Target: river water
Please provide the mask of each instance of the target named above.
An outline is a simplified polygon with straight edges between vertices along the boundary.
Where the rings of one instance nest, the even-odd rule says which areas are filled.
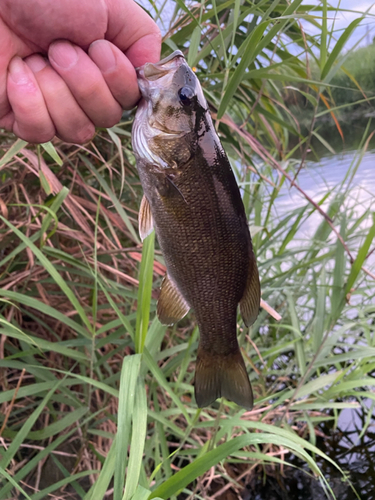
[[[373,223],[371,214],[375,212],[375,149],[370,149],[365,152],[354,148],[337,154],[330,154],[319,152],[323,155],[314,161],[310,155],[305,167],[298,174],[298,185],[317,203],[329,192],[328,200],[322,205],[323,209],[327,209],[330,201],[342,185],[349,188],[344,203],[348,212],[348,218],[352,221],[359,218],[367,211],[368,215],[359,226],[365,229]],[[362,408],[342,410],[335,430],[329,421],[321,425],[322,435],[331,436],[327,439],[318,438],[317,446],[335,461],[348,474],[361,500],[375,500],[375,424],[371,425],[365,435],[361,437],[361,432],[365,425],[367,414]],[[297,468],[285,472],[285,474],[267,478],[267,483],[257,482],[243,495],[244,500],[322,500],[327,497],[322,487],[316,480],[301,472],[298,468],[305,469],[303,463],[296,457],[292,461]],[[358,498],[347,482],[343,481],[341,474],[326,462],[318,460],[323,473],[328,480],[338,500],[353,500]],[[307,199],[294,188],[284,184],[275,204],[275,215],[281,217],[294,208],[305,206]],[[322,220],[322,216],[317,211],[306,220],[296,236],[299,245],[305,240],[308,245]],[[375,272],[375,251],[365,266]],[[351,242],[351,249],[356,256],[358,242]],[[354,175],[346,179],[348,170]]]
[[[307,160],[306,167],[299,172],[297,180],[300,187],[317,203],[329,192],[332,193],[323,204],[322,208],[327,209],[330,202],[342,184],[346,185],[351,184],[345,202],[347,209],[353,211],[351,216],[352,220],[358,219],[366,210],[375,211],[375,149],[364,152],[354,150],[332,155],[325,156],[316,161]],[[291,206],[295,208],[306,205],[306,198],[295,189],[285,184],[277,201],[276,208],[282,214],[290,210]],[[316,211],[304,224],[298,237],[308,239],[312,237],[322,220],[322,216]],[[361,228],[368,227],[372,222],[370,215],[362,223]],[[355,174],[345,181],[346,176],[349,170]]]

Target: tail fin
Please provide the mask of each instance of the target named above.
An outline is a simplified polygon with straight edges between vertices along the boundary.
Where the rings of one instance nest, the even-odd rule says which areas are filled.
[[[198,407],[204,407],[209,405],[217,399],[222,396],[249,410],[253,408],[253,395],[250,383],[244,362],[239,349],[236,352],[225,355],[219,355],[211,352],[200,347],[198,351],[197,363],[195,377],[195,396]]]

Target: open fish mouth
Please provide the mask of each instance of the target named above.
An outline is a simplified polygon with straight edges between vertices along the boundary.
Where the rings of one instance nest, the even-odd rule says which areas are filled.
[[[142,80],[143,79],[151,81],[154,81],[159,79],[171,72],[174,73],[182,64],[186,63],[183,53],[178,49],[171,54],[157,63],[147,63],[140,67],[136,68],[137,77]]]

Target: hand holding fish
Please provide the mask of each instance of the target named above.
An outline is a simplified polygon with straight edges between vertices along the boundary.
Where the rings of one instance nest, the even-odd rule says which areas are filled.
[[[153,20],[132,0],[27,0],[1,0],[0,5],[0,127],[13,131],[19,138],[36,143],[49,141],[55,134],[67,142],[83,143],[92,138],[96,127],[111,127],[121,119],[122,108],[131,109],[140,98],[134,67],[149,61],[157,61],[160,55],[161,39],[160,32]]]

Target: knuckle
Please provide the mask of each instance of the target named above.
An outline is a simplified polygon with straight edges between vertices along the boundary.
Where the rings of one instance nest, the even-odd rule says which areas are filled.
[[[80,103],[84,106],[90,106],[94,102],[100,98],[101,92],[100,86],[95,82],[93,82],[93,83],[85,85],[85,86],[77,91],[77,96]]]
[[[97,120],[95,120],[96,127],[97,126],[103,128],[109,128],[117,124],[121,119],[122,113],[122,109],[118,109],[114,111],[109,115],[105,117],[101,117]]]
[[[156,26],[153,32],[150,33],[150,35],[154,38],[154,42],[157,46],[161,45],[162,41],[162,35],[160,30],[157,25]]]
[[[80,144],[84,144],[91,141],[93,138],[95,134],[95,126],[91,123],[89,123],[79,129],[74,137],[70,138],[75,140],[66,141],[69,142],[74,142]]]
[[[49,131],[39,130],[23,130],[13,129],[13,132],[20,138],[30,143],[45,143],[51,141],[55,135],[55,132],[50,130]]]

